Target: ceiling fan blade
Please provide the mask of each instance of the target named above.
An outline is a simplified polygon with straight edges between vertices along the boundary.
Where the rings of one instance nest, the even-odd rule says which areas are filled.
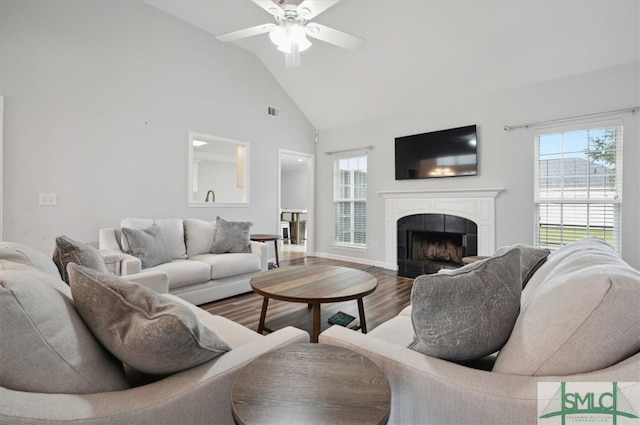
[[[278,16],[283,17],[284,13],[283,9],[276,4],[274,3],[270,0],[252,0],[254,3],[263,9],[267,12],[275,16]]]
[[[278,25],[274,24],[268,23],[228,33],[216,36],[217,39],[224,42],[232,41],[253,36],[269,32]]]
[[[341,0],[306,0],[297,6],[298,16],[307,20],[312,19],[332,6]]]
[[[355,50],[361,47],[366,41],[365,39],[316,23],[308,23],[305,27],[307,35],[313,38],[351,50]]]

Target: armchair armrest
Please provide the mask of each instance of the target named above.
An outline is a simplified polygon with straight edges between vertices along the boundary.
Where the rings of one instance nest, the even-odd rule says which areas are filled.
[[[184,423],[233,424],[231,405],[231,388],[236,376],[250,361],[271,350],[294,343],[309,342],[309,336],[306,332],[289,327],[277,331],[251,343],[244,345],[208,362],[149,384],[121,391],[90,394],[51,394],[22,392],[0,387],[0,423],[23,424],[117,424],[180,424]]]
[[[344,347],[365,355],[383,370],[392,388],[392,404],[389,424],[421,423],[508,424],[537,424],[537,382],[559,382],[563,381],[590,382],[631,381],[640,374],[640,370],[637,366],[640,359],[640,353],[607,369],[577,375],[561,376],[529,376],[511,375],[475,369],[425,355],[400,345],[335,325],[319,335],[319,342]]]

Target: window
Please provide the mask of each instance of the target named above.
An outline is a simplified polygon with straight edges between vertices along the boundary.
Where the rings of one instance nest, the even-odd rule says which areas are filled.
[[[594,123],[568,128],[540,130],[535,132],[535,168],[536,242],[537,246],[554,249],[585,237],[598,237],[612,244],[619,252],[620,242],[620,221],[622,174],[622,126],[620,121],[613,122]]]
[[[358,157],[338,158],[334,160],[334,203],[335,225],[335,243],[343,245],[348,245],[356,247],[366,247],[366,207],[367,185],[367,156],[358,156]]]

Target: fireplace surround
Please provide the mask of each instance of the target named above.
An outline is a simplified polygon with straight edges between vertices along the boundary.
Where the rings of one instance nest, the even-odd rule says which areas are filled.
[[[464,218],[474,223],[477,227],[477,255],[487,256],[495,252],[496,224],[495,203],[498,196],[503,189],[499,188],[480,189],[421,190],[383,191],[377,193],[384,198],[385,208],[385,256],[384,267],[393,270],[398,270],[398,221],[404,217],[421,214],[444,214]]]

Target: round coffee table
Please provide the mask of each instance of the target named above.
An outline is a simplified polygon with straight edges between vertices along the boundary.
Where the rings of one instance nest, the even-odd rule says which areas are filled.
[[[382,371],[372,361],[356,352],[340,347],[322,344],[292,344],[267,353],[250,362],[240,373],[233,384],[231,399],[233,416],[238,424],[293,424],[297,423],[314,424],[334,424],[338,423],[359,424],[383,424],[387,422],[390,410],[391,390],[387,379]]]
[[[346,267],[318,265],[303,265],[301,266],[288,266],[257,273],[251,277],[250,283],[253,290],[264,297],[258,329],[259,334],[270,330],[264,327],[269,298],[285,301],[309,304],[313,309],[313,323],[312,342],[317,342],[320,331],[320,323],[321,319],[320,304],[357,299],[360,321],[360,327],[363,333],[367,332],[366,322],[363,301],[363,297],[373,292],[377,286],[377,279],[370,274],[359,270]]]

